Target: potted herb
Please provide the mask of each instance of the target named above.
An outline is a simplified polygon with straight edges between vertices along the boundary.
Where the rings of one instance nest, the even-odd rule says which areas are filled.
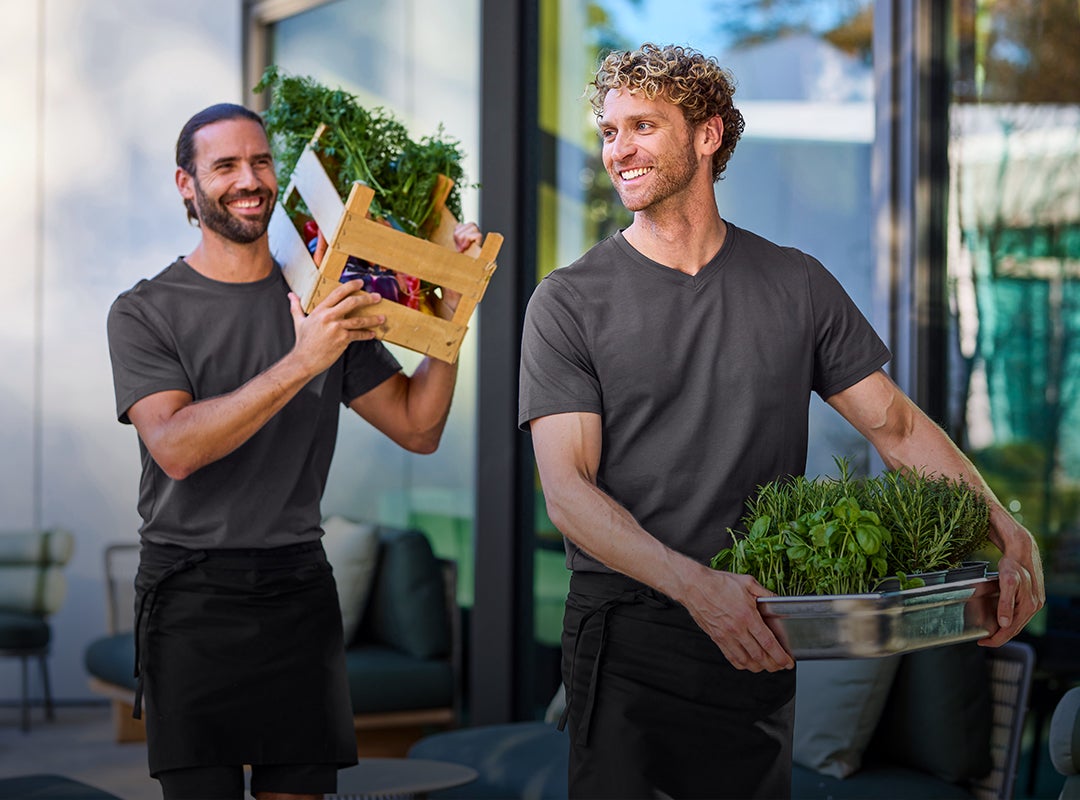
[[[734,543],[711,559],[713,568],[753,575],[763,586],[779,595],[852,594],[909,588],[945,580],[945,569],[956,566],[987,541],[989,514],[985,497],[961,482],[916,471],[891,471],[875,478],[854,479],[845,460],[837,458],[840,477],[809,479],[801,476],[765,483],[749,501],[739,530],[730,531]]]

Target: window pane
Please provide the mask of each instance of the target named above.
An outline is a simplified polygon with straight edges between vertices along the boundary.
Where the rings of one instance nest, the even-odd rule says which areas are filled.
[[[953,432],[1012,513],[1035,534],[1043,551],[1049,592],[1076,592],[1080,583],[1080,84],[1074,79],[1080,69],[1080,6],[1070,0],[966,0],[955,4],[955,79],[950,120],[950,202],[948,256],[951,328],[949,407]]]
[[[476,182],[479,168],[479,0],[462,0],[449,4],[432,0],[404,0],[390,4],[377,0],[338,0],[276,23],[272,39],[273,61],[288,73],[311,76],[329,86],[339,86],[357,95],[364,106],[387,108],[407,126],[413,139],[435,134],[442,123],[446,135],[461,142],[467,181]],[[475,498],[476,376],[477,364],[475,335],[468,334],[459,355],[459,375],[449,420],[438,452],[423,457],[407,453],[351,413],[342,415],[339,437],[323,505],[324,511],[399,526],[417,527],[427,533],[437,554],[459,561],[459,600],[471,606],[473,591],[472,527]],[[476,220],[478,203],[475,189],[462,191],[463,217]],[[421,360],[416,353],[389,345],[408,372]]]

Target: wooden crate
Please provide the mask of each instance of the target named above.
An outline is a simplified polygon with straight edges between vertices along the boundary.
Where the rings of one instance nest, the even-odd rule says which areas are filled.
[[[374,330],[378,338],[454,364],[470,320],[497,266],[495,260],[504,239],[499,233],[488,233],[480,246],[474,245],[464,253],[458,253],[452,237],[457,220],[444,204],[453,183],[443,176],[435,189],[436,211],[426,239],[413,236],[368,218],[368,210],[375,193],[369,186],[356,182],[344,204],[314,146],[326,127],[321,126],[298,161],[288,185],[274,211],[269,228],[270,248],[293,291],[300,297],[304,311],[308,313],[338,285],[349,255],[460,292],[462,297],[451,320],[445,320],[388,300],[360,312],[385,315],[385,322]],[[320,266],[316,266],[289,212],[302,198],[329,245]]]

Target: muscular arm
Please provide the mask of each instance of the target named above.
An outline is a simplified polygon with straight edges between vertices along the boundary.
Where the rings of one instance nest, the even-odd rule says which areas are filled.
[[[379,430],[405,449],[418,453],[431,453],[437,449],[448,415],[456,379],[456,366],[435,359],[425,358],[410,377],[399,372],[373,389],[354,399],[349,407]]]
[[[172,479],[183,479],[202,467],[226,456],[248,440],[312,378],[328,368],[341,354],[350,342],[373,338],[374,333],[367,329],[382,322],[380,315],[349,316],[350,312],[378,302],[377,298],[363,292],[359,282],[339,286],[308,316],[304,315],[295,296],[289,295],[296,336],[295,345],[289,353],[266,370],[227,394],[195,401],[186,391],[165,391],[146,396],[132,405],[128,415],[154,460]]]
[[[550,518],[559,530],[589,554],[611,568],[652,587],[684,605],[734,666],[755,671],[776,671],[794,666],[790,656],[785,652],[758,614],[755,598],[770,594],[751,577],[715,571],[670,549],[644,530],[624,508],[595,485],[602,444],[601,417],[588,413],[566,413],[537,418],[531,422],[534,450]]]
[[[922,412],[893,382],[883,371],[877,371],[853,386],[827,399],[830,404],[870,441],[890,470],[907,466],[963,480],[986,496],[990,509],[990,538],[1002,553],[999,565],[1000,597],[998,611],[1000,630],[980,643],[992,646],[1000,645],[1017,634],[1045,601],[1042,566],[1038,550],[1032,535],[1012,517],[996,498],[970,461],[939,427]]]

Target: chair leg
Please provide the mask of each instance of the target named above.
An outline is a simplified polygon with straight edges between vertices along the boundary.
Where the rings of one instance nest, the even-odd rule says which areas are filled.
[[[28,656],[24,655],[20,656],[21,666],[22,692],[21,719],[21,728],[24,733],[30,731],[29,687],[28,666]]]
[[[48,721],[54,721],[55,719],[53,699],[51,693],[50,683],[47,664],[47,654],[43,652],[39,655],[39,660],[43,685],[45,707],[46,717]]]

